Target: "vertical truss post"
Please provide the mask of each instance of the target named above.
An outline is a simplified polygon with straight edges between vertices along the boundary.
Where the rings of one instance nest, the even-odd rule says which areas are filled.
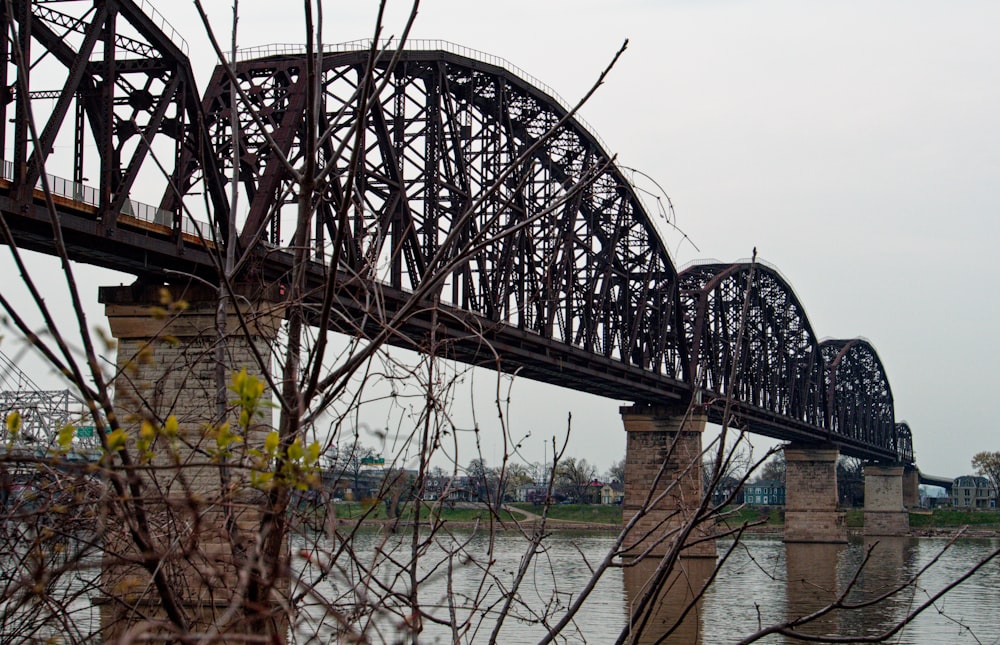
[[[84,140],[85,114],[84,101],[78,92],[75,101],[74,145],[73,172],[73,180],[75,184],[82,185],[84,181],[83,171],[84,165]]]
[[[393,119],[393,152],[395,157],[396,183],[397,198],[394,202],[395,206],[389,214],[391,218],[390,231],[391,267],[391,285],[399,289],[402,285],[403,245],[403,229],[402,222],[406,199],[406,192],[404,175],[405,119],[405,97],[406,79],[400,65],[394,70]]]
[[[2,50],[0,50],[0,164],[6,160],[6,147],[7,107],[13,98],[9,89],[8,76],[8,67],[11,61],[11,47],[10,34],[11,18],[7,10],[7,2],[0,2],[0,41],[2,41]]]
[[[185,147],[185,140],[188,129],[185,124],[186,111],[179,106],[176,116],[174,146],[176,163],[175,170],[179,177],[181,161],[184,157]],[[183,254],[184,241],[182,233],[183,229],[183,216],[182,201],[179,197],[171,202],[172,220],[171,224],[173,239],[178,254]],[[174,178],[167,187],[168,193],[184,190]],[[194,88],[183,87],[179,90],[182,94]],[[224,230],[223,237],[228,233]],[[168,202],[165,198],[162,202]]]
[[[27,199],[32,188],[23,186],[26,171],[28,132],[28,114],[30,98],[27,91],[16,91],[17,100],[15,107],[15,130],[13,170],[14,184],[18,189],[18,196],[19,202]],[[10,45],[20,49],[23,64],[17,71],[18,84],[22,90],[29,87],[32,15],[30,2],[23,2],[20,7],[21,17],[18,32],[18,42]]]
[[[118,215],[110,211],[117,185],[118,166],[114,140],[114,101],[116,76],[115,59],[115,33],[117,14],[113,13],[108,16],[104,34],[104,53],[102,67],[103,78],[101,82],[99,91],[101,111],[110,118],[103,125],[98,146],[101,164],[99,191],[99,209],[102,231],[107,237],[112,237]]]
[[[425,157],[423,177],[426,208],[423,228],[421,232],[423,252],[426,258],[433,257],[437,250],[440,212],[439,155],[444,143],[441,133],[441,90],[438,74],[428,74],[428,79],[434,79],[427,86],[425,141],[424,152]]]

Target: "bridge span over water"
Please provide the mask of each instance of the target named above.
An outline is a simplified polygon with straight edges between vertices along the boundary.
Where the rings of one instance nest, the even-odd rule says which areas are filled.
[[[5,34],[13,27],[20,39],[3,50],[0,207],[11,244],[53,254],[59,239],[72,259],[133,274],[140,284],[181,283],[187,274],[216,285],[227,247],[242,259],[242,283],[280,290],[298,266],[296,251],[307,247],[309,296],[317,301],[331,283],[338,314],[316,311],[313,322],[359,336],[395,325],[392,342],[420,350],[431,327],[449,358],[638,404],[683,404],[695,400],[715,423],[730,409],[732,425],[782,440],[836,445],[842,453],[885,463],[913,464],[911,429],[896,420],[888,375],[872,343],[861,338],[820,340],[790,284],[774,269],[761,263],[703,264],[676,270],[654,220],[602,141],[553,91],[503,60],[435,40],[373,50],[367,41],[333,46],[311,60],[298,45],[245,50],[229,69],[217,66],[205,88],[198,89],[185,43],[148,4],[122,0],[88,3],[13,2],[13,14],[0,10]],[[316,177],[306,236],[295,239],[303,172]],[[230,179],[237,174],[239,196],[236,219],[230,222]],[[313,68],[320,93],[312,112],[308,85]],[[312,162],[305,156],[318,140]]]

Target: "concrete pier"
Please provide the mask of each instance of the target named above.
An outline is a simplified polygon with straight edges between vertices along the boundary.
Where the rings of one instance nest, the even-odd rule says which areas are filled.
[[[838,448],[831,446],[810,446],[790,444],[784,448],[786,463],[786,503],[784,541],[794,543],[843,543],[847,541],[845,514],[838,509],[838,494],[836,466],[839,455]]]
[[[213,291],[166,289],[162,287],[113,287],[100,290],[113,337],[118,341],[114,404],[134,462],[133,473],[140,480],[144,496],[142,504],[152,548],[141,553],[134,540],[136,503],[125,499],[126,516],[112,515],[104,539],[105,552],[100,583],[104,597],[101,608],[103,642],[116,642],[141,622],[146,633],[170,637],[162,596],[148,570],[139,564],[152,557],[164,575],[188,631],[220,630],[221,634],[214,642],[243,642],[247,634],[270,637],[275,644],[286,641],[288,618],[275,601],[286,582],[266,579],[275,563],[259,562],[254,583],[271,590],[263,595],[272,599],[263,607],[239,607],[240,585],[250,571],[258,536],[264,492],[247,485],[248,448],[260,447],[270,428],[270,413],[251,423],[248,433],[239,432],[236,418],[227,418],[230,430],[241,435],[226,457],[220,457],[216,431],[218,424],[216,364],[216,309],[218,300]],[[259,357],[268,361],[281,318],[281,308],[260,294],[242,294],[239,308],[229,310],[224,365],[227,381],[234,372],[245,368],[250,375],[262,376]],[[163,432],[171,415],[178,422],[173,433]],[[144,434],[155,439],[145,449],[136,442]],[[243,315],[250,333],[243,332],[236,313]],[[261,400],[271,401],[266,386]]]
[[[898,465],[866,464],[864,468],[865,486],[864,531],[865,536],[905,536],[909,534],[909,517],[903,501],[904,466]]]
[[[920,506],[919,489],[920,471],[915,465],[906,465],[903,470],[903,504],[905,508],[910,509],[918,508]]]
[[[679,531],[690,521],[703,497],[701,450],[706,418],[702,412],[689,413],[686,407],[637,406],[620,408],[627,437],[623,522],[628,523],[638,512],[646,511],[626,539],[627,556],[638,557],[646,553],[653,557],[665,555],[674,545]],[[690,536],[682,552],[683,557],[716,557],[715,541],[706,538],[711,527],[700,526]]]

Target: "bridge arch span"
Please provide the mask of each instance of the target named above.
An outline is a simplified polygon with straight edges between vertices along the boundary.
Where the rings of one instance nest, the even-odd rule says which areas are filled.
[[[392,50],[383,54],[369,75],[367,48],[329,52],[323,57],[321,129],[328,133],[318,154],[328,170],[308,240],[315,260],[328,263],[337,255],[340,269],[403,290],[414,290],[446,264],[450,269],[436,291],[440,300],[477,316],[678,380],[685,361],[675,267],[648,214],[628,181],[594,135],[551,96],[500,65],[454,53],[435,40],[436,48],[403,51],[391,67]],[[279,53],[236,63],[235,78],[263,122],[266,135],[299,167],[305,147],[305,56],[300,53]],[[241,224],[243,244],[250,244],[255,231],[266,231],[269,246],[286,248],[295,218],[293,177],[270,149],[258,124],[242,116],[240,173],[248,209]],[[216,153],[225,173],[230,139],[230,80],[220,67],[207,88],[203,103]],[[367,87],[374,93],[366,108],[359,109],[358,97]],[[350,126],[361,117],[360,137]]]
[[[697,264],[680,273],[681,295],[685,313],[685,329],[690,349],[689,379],[708,390],[723,395],[731,390],[733,398],[771,413],[822,426],[825,415],[823,379],[824,369],[818,341],[803,308],[791,287],[776,270],[762,264],[745,262],[730,264]],[[740,330],[745,301],[747,305],[743,335],[740,343]],[[738,342],[741,350],[734,366]]]
[[[912,464],[915,462],[912,433],[907,421],[897,422],[895,428],[896,449],[899,457],[898,462],[906,464]]]
[[[847,440],[875,446],[897,453],[899,445],[892,392],[882,363],[875,349],[869,341],[861,338],[849,339],[828,339],[821,342],[821,349],[826,366],[825,382],[826,386],[828,419],[826,425],[831,431]]]
[[[308,289],[322,293],[327,276],[336,274],[341,331],[366,334],[368,321],[399,310],[414,291],[432,283],[433,292],[397,333],[397,342],[417,348],[432,324],[441,331],[449,358],[514,371],[531,378],[638,403],[679,405],[691,400],[696,382],[719,395],[732,386],[737,412],[751,430],[789,441],[839,441],[847,452],[881,460],[906,451],[907,439],[893,424],[891,391],[878,357],[866,342],[830,341],[820,347],[798,298],[776,271],[760,264],[699,265],[679,277],[652,219],[600,140],[554,96],[498,59],[471,56],[449,44],[412,42],[406,51],[384,51],[372,71],[367,69],[369,50],[357,44],[333,47],[322,57],[319,164],[324,171],[310,217]],[[71,168],[72,181],[56,179],[57,207],[70,258],[135,274],[156,283],[182,272],[217,281],[219,252],[229,243],[251,251],[247,281],[283,282],[296,260],[289,243],[296,215],[296,183],[271,146],[302,168],[307,139],[305,57],[300,47],[272,49],[235,63],[235,81],[247,99],[236,99],[228,75],[218,68],[200,102],[183,45],[157,28],[157,19],[127,0],[70,15],[45,3],[29,3],[9,21],[27,23],[66,81],[63,89],[39,85],[45,75],[22,73],[30,97],[57,100],[43,118],[42,146],[29,141],[15,103],[11,127],[14,157],[1,165],[0,206],[19,246],[52,253],[51,219],[35,185],[42,160]],[[157,208],[137,203],[129,192],[151,166],[144,140],[176,151],[170,183]],[[235,239],[227,239],[227,176],[233,174],[230,121],[234,104],[240,119],[238,178],[242,191]],[[732,384],[734,338],[744,294],[750,297],[748,333]],[[209,210],[211,225],[189,231],[181,199]],[[98,148],[98,156],[61,158],[49,141]],[[90,64],[100,34],[110,46],[101,62]],[[100,178],[96,188],[84,185],[84,174]],[[103,73],[117,78],[98,92]],[[58,37],[59,25],[73,25],[65,38]],[[3,64],[15,68],[10,49]],[[503,360],[484,350],[486,341]]]

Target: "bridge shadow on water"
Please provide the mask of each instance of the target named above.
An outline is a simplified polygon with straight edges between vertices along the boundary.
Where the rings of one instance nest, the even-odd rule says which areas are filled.
[[[915,575],[916,540],[908,537],[866,537],[860,545],[851,546],[840,544],[786,544],[786,619],[823,614],[795,631],[814,636],[871,636],[888,631],[903,620],[912,606],[912,589],[863,607],[851,608],[875,600],[903,585]],[[824,609],[837,604],[837,609],[823,613]],[[803,642],[789,637],[785,642]]]
[[[794,544],[790,543],[785,545],[786,557],[786,618],[807,616],[823,609],[836,601],[839,593],[838,578],[838,563],[845,553],[847,545],[839,544]],[[833,612],[817,619],[800,631],[811,635],[840,634],[839,613]]]
[[[659,642],[696,644],[702,642],[700,602],[687,610],[692,601],[704,587],[716,566],[715,558],[692,558],[681,560],[658,594],[643,625],[640,617],[632,616],[632,631],[639,634],[636,643],[655,643]],[[627,616],[631,614],[648,589],[648,582],[660,564],[658,559],[646,559],[624,569],[624,584]],[[669,633],[665,640],[659,640]]]
[[[716,578],[711,579],[717,563],[713,558],[683,559],[656,599],[645,622],[633,615],[631,623],[635,643],[705,644],[737,641],[760,629],[782,621],[817,615],[795,631],[813,637],[869,636],[885,632],[903,620],[914,605],[913,590],[908,591],[859,609],[829,609],[831,605],[864,603],[902,585],[916,574],[917,542],[914,538],[867,538],[860,544],[775,544],[756,556],[777,565],[769,582],[748,580],[745,572],[737,574],[741,580],[732,579],[733,573],[724,563]],[[647,560],[626,568],[624,574],[626,620],[640,602],[659,563],[655,560]],[[788,636],[773,634],[760,639],[764,643],[799,643],[807,641]],[[688,609],[694,597],[708,583],[710,588],[705,597]],[[712,610],[705,612],[705,603],[712,605]],[[719,603],[728,607],[720,612]],[[870,548],[871,557],[863,561]],[[727,625],[714,624],[724,619]]]

